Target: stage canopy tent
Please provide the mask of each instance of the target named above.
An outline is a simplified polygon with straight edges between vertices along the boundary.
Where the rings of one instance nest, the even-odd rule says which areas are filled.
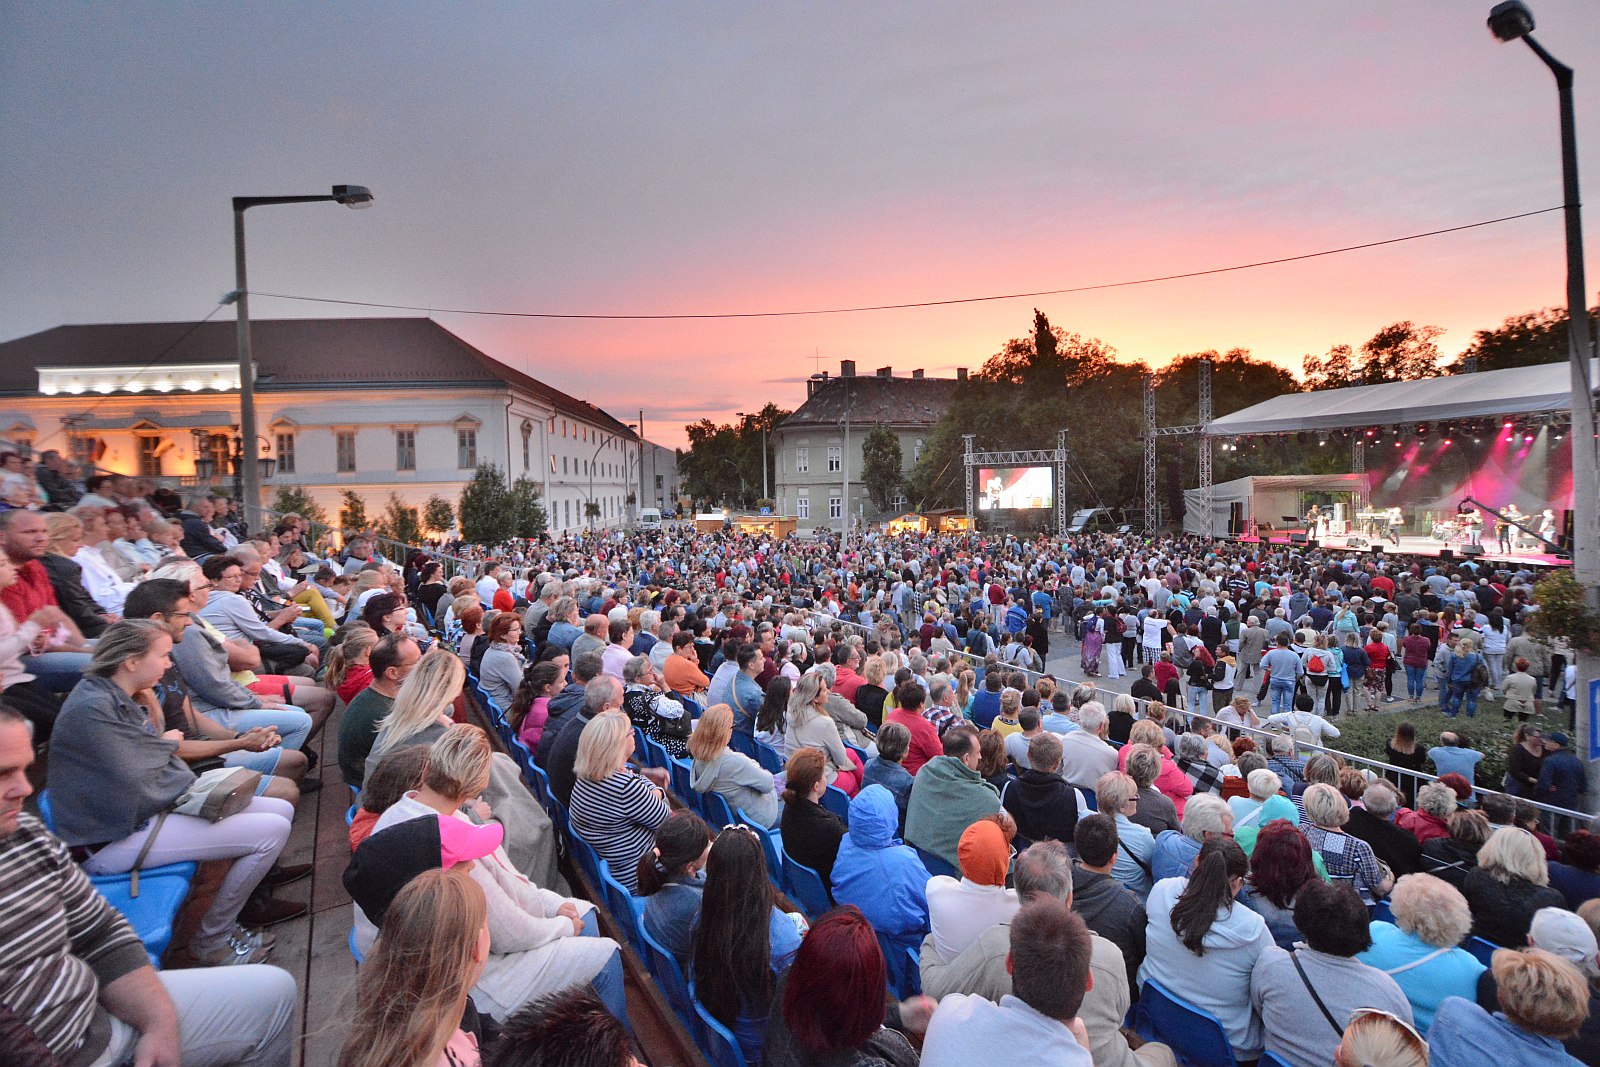
[[[1246,477],[1212,485],[1212,512],[1209,527],[1204,520],[1202,490],[1185,489],[1184,533],[1225,538],[1230,534],[1229,521],[1233,503],[1243,503],[1243,522],[1270,523],[1281,526],[1283,517],[1302,513],[1301,494],[1307,492],[1335,493],[1358,491],[1362,484],[1362,476],[1355,474],[1330,474]]]
[[[1571,376],[1568,362],[1375,385],[1287,394],[1216,419],[1204,430],[1209,436],[1220,437],[1344,429],[1501,416],[1570,412],[1571,408]]]

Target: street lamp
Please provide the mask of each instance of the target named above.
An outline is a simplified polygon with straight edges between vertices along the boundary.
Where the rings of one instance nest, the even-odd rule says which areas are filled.
[[[236,288],[231,297],[236,304],[238,357],[240,372],[240,434],[244,445],[240,463],[243,473],[241,507],[260,508],[261,480],[256,449],[257,435],[254,380],[247,286],[244,213],[251,207],[302,203],[333,202],[357,209],[369,207],[375,198],[367,187],[353,185],[336,185],[328,195],[315,195],[232,198],[234,229]],[[250,516],[245,514],[244,521],[249,524]]]
[[[1487,24],[1496,38],[1504,43],[1520,39],[1544,62],[1556,79],[1559,98],[1569,324],[1568,349],[1571,376],[1572,428],[1571,436],[1574,507],[1572,538],[1574,576],[1583,587],[1583,606],[1591,612],[1600,607],[1600,493],[1600,476],[1597,472],[1593,386],[1589,375],[1592,346],[1586,300],[1573,93],[1574,70],[1556,59],[1530,35],[1536,26],[1531,10],[1520,0],[1507,0],[1492,7]],[[1596,712],[1589,699],[1589,687],[1593,674],[1593,657],[1575,648],[1578,736],[1587,762],[1591,726],[1589,720]],[[1600,781],[1591,776],[1592,790],[1600,788]]]

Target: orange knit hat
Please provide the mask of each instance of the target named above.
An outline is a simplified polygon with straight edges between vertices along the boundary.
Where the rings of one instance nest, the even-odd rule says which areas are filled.
[[[1004,886],[1010,858],[1004,833],[994,821],[985,819],[970,825],[960,838],[958,852],[962,874],[977,885]]]

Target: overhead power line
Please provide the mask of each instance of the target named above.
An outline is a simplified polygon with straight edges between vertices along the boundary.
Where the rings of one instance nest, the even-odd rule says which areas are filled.
[[[1413,234],[1318,251],[1207,269],[1071,287],[1014,293],[912,302],[815,309],[741,312],[663,313],[568,313],[460,308],[400,304],[256,291],[249,292],[255,297],[381,309],[495,317],[562,320],[701,320],[770,318],[831,315],[937,307],[1043,297],[1153,284],[1280,265],[1445,235],[1537,216],[1564,209],[1559,206]]]

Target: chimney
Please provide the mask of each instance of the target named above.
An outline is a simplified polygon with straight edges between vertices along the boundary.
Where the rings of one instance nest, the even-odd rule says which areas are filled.
[[[911,374],[912,379],[917,380],[921,380],[925,378],[925,373],[923,369],[914,369]]]
[[[892,378],[892,367],[880,367],[876,372],[876,376],[880,378]]]
[[[810,376],[807,380],[807,394],[808,400],[813,397],[819,388],[826,384],[828,380],[828,373],[824,371]]]
[[[841,360],[841,364],[840,377],[854,377],[856,373],[856,362],[853,360]]]
[[[965,382],[968,378],[968,369],[965,367],[958,367],[956,373],[956,380],[959,382]]]

